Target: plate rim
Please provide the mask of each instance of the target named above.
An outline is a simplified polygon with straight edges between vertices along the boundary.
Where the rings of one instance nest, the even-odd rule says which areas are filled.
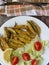
[[[38,20],[41,21],[42,25],[43,23],[49,30],[49,27],[41,20],[35,17],[31,16],[16,16],[18,17],[14,17],[6,21],[2,24],[0,28],[6,23],[10,20],[21,17],[30,17]]]

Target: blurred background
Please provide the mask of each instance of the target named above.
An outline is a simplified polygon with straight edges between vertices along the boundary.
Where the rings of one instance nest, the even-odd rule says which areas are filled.
[[[32,2],[48,2],[49,0],[2,0],[3,1],[13,2],[14,1],[18,1],[25,2],[23,1]],[[1,1],[1,0],[0,0],[0,1]]]
[[[0,6],[0,15],[7,15],[7,16],[19,16],[19,15],[35,15],[35,16],[49,16],[49,4],[44,5],[39,3],[49,3],[49,0],[0,0],[0,4],[7,3],[7,2],[20,2],[21,3],[22,2],[23,3],[24,2],[38,3],[39,5],[29,4],[29,5],[24,5],[22,4],[20,5],[20,4],[17,4],[17,5],[6,5],[6,6]],[[40,5],[42,5],[40,6]],[[41,7],[41,6],[43,6]]]

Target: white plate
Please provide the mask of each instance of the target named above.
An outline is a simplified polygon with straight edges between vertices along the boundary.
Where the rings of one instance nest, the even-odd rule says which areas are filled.
[[[36,22],[41,28],[41,35],[40,35],[42,40],[49,40],[49,30],[47,26],[41,21],[33,17],[25,16],[18,16],[20,17],[16,17],[9,20],[3,24],[0,28],[0,34],[3,35],[4,35],[4,27],[8,26],[7,27],[11,26],[9,27],[14,26],[15,22],[19,24],[26,24],[27,19],[28,20],[32,20]],[[42,64],[43,65],[47,65],[47,64],[49,60],[49,48],[47,47],[43,56],[44,60]],[[4,61],[3,57],[3,53],[0,49],[0,63],[3,65],[10,65]]]

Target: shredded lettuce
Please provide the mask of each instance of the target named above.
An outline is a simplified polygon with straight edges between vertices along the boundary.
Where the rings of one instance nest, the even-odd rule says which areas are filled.
[[[44,40],[42,42],[43,48],[47,48],[46,47],[48,43],[48,41]]]
[[[22,53],[24,53],[24,48],[20,48],[16,49],[13,53],[13,55],[20,57],[21,57]]]
[[[45,47],[46,48],[48,41],[43,40],[42,42],[39,38],[36,37],[35,39],[30,42],[31,43],[26,45],[22,48],[19,48],[14,51],[13,50],[13,55],[16,56],[20,57],[20,63],[19,61],[18,65],[30,65],[32,59],[38,59],[39,60],[37,65],[40,65],[42,63],[43,59],[42,55],[44,52]],[[40,41],[42,44],[42,49],[40,51],[36,51],[34,47],[34,42],[37,42],[35,41]],[[29,54],[31,58],[31,60],[29,62],[25,61],[22,59],[22,54],[25,52],[29,53]]]

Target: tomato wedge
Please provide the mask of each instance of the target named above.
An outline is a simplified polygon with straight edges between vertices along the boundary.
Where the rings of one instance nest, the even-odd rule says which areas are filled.
[[[35,59],[34,58],[31,62],[31,65],[37,65],[37,62],[39,62]]]
[[[29,61],[30,59],[30,55],[27,53],[23,53],[22,56],[24,60]]]
[[[34,43],[34,46],[35,50],[40,51],[42,49],[42,45],[41,42],[38,41]]]
[[[19,60],[19,58],[15,56],[12,58],[12,65],[14,65],[18,64]]]

